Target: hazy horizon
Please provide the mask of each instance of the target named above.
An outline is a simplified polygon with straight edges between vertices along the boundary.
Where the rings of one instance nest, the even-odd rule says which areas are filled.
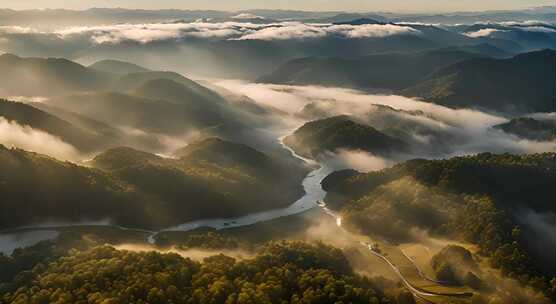
[[[205,10],[234,11],[261,9],[297,10],[312,11],[344,11],[359,12],[370,11],[415,13],[452,12],[474,12],[490,10],[514,10],[556,5],[556,0],[487,0],[483,1],[471,0],[465,0],[454,2],[444,1],[440,2],[427,0],[407,0],[402,3],[383,0],[374,1],[348,0],[341,2],[322,0],[306,0],[293,4],[289,1],[277,0],[253,0],[229,1],[219,0],[208,2],[197,0],[180,1],[176,0],[165,0],[154,3],[146,0],[133,1],[129,0],[86,0],[82,1],[42,0],[31,0],[23,2],[18,0],[5,0],[0,8],[20,10],[37,9],[60,9],[83,10],[94,8],[151,9],[149,10],[166,9]]]

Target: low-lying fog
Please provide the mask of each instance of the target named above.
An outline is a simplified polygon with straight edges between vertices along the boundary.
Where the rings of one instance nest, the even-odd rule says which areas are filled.
[[[262,125],[258,125],[259,134],[268,138],[254,140],[252,136],[247,135],[237,136],[245,139],[246,144],[253,145],[260,143],[259,149],[264,150],[268,142],[276,142],[277,137],[289,134],[308,121],[333,116],[346,114],[361,122],[386,133],[393,130],[412,146],[412,154],[399,157],[394,160],[381,158],[361,151],[340,151],[331,158],[331,164],[341,168],[352,168],[362,171],[379,170],[401,160],[418,157],[433,158],[441,158],[485,152],[502,153],[531,153],[556,151],[556,143],[524,140],[491,127],[509,121],[504,116],[473,109],[453,109],[401,96],[373,94],[350,89],[328,87],[273,85],[252,83],[244,81],[211,79],[203,81],[210,87],[220,89],[227,94],[227,98],[241,98],[245,102],[253,103],[268,110],[271,114],[258,119],[263,120]],[[92,155],[80,155],[75,148],[56,137],[41,131],[0,119],[0,136],[2,144],[49,155],[65,160],[76,161],[89,159]],[[160,143],[160,147],[151,152],[167,155],[196,137],[194,130],[178,137],[146,133],[142,130],[119,128],[127,138],[141,138],[127,144],[141,148],[152,147],[155,142]],[[537,113],[530,116],[552,121],[554,113]],[[149,144],[144,144],[146,137],[151,137]],[[40,99],[44,103],[48,103],[48,99]]]
[[[267,136],[264,142],[272,141],[277,142],[280,136],[291,134],[298,127],[309,121],[337,115],[349,115],[359,122],[370,125],[381,131],[398,133],[412,146],[412,153],[391,160],[361,151],[340,150],[329,154],[327,165],[336,169],[351,168],[364,172],[380,170],[405,159],[420,157],[431,158],[442,158],[483,152],[506,153],[532,153],[556,151],[556,143],[524,140],[493,128],[493,126],[509,121],[507,117],[474,109],[453,109],[401,96],[373,94],[349,89],[326,87],[258,84],[235,80],[204,80],[209,86],[222,89],[233,97],[255,104],[267,110],[266,121],[256,128]],[[71,145],[52,135],[0,118],[0,143],[56,157],[60,159],[78,162],[87,159],[91,155],[82,155]],[[369,274],[391,276],[392,272],[385,265],[358,253],[357,239],[339,230],[334,221],[321,221],[311,224],[299,238],[305,240],[320,240],[345,248],[355,266],[372,265],[374,272]],[[449,242],[429,238],[426,233],[416,234],[415,243],[406,244],[401,247],[425,268],[430,257]],[[55,238],[59,233],[50,230],[16,234],[0,235],[0,252],[9,254],[16,248]],[[528,227],[532,235],[543,235],[550,247],[554,248],[554,216],[524,211],[519,217]],[[147,134],[140,130],[124,130],[126,134],[156,137],[165,147],[159,152],[168,153],[186,144],[192,136],[175,137]],[[185,251],[173,249],[169,251],[195,259],[201,259],[221,252],[240,259],[250,257],[252,253],[245,251],[211,251],[191,250]],[[155,247],[140,245],[123,245],[116,248],[128,250],[153,250]],[[492,274],[492,279],[508,285],[508,289],[519,290],[513,281],[500,279],[499,274]],[[554,121],[555,113],[539,113],[531,116]],[[524,288],[522,294],[531,298],[536,295]],[[244,142],[253,145],[251,137]],[[45,104],[49,100],[39,100]]]
[[[4,117],[0,117],[0,143],[8,147],[14,147],[55,157],[60,159],[72,161],[79,161],[82,157],[77,150],[71,145],[65,142],[61,139],[45,132],[38,130],[36,130],[28,126],[23,126],[11,121],[7,121]]]
[[[276,108],[288,114],[281,116],[286,127],[298,126],[310,120],[339,115],[349,115],[379,130],[397,128],[406,132],[407,139],[413,147],[414,154],[405,156],[401,159],[420,157],[433,158],[443,158],[484,152],[503,153],[532,153],[556,151],[556,143],[524,140],[491,127],[509,121],[506,117],[473,109],[453,109],[405,97],[393,95],[377,95],[350,89],[328,87],[273,85],[252,83],[230,80],[215,80],[211,84],[223,87],[232,92],[249,97],[253,101],[263,106]],[[378,170],[392,165],[394,161],[385,159],[359,151],[344,151],[339,152],[334,162],[341,167],[349,167],[363,171]],[[307,115],[305,107],[310,104],[314,105],[312,112],[316,115]],[[536,114],[544,117],[550,114]]]
[[[60,232],[49,230],[40,230],[38,231],[34,231],[17,233],[9,234],[0,234],[0,254],[11,255],[14,250],[18,248],[22,248],[33,245],[41,241],[50,240],[57,238]]]

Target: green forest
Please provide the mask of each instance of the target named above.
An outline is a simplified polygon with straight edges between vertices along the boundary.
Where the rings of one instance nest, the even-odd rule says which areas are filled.
[[[2,257],[0,264],[3,270],[13,264],[24,270],[16,275],[2,277],[0,288],[3,295],[0,299],[1,303],[123,303],[226,303],[278,303],[396,303],[395,299],[390,298],[380,291],[378,283],[355,274],[347,260],[340,250],[320,243],[312,244],[297,242],[272,242],[259,249],[254,257],[244,260],[239,260],[220,254],[197,261],[174,254],[163,254],[155,252],[140,252],[122,251],[106,246],[96,246],[82,251],[70,250],[67,255],[51,258],[37,255],[41,248],[17,251],[12,257]],[[46,247],[53,244],[42,244]]]
[[[526,206],[535,210],[554,211],[554,184],[556,180],[556,153],[523,155],[497,154],[486,153],[473,156],[460,157],[444,160],[417,160],[409,161],[381,171],[358,175],[349,171],[332,175],[323,183],[328,190],[327,202],[341,211],[344,218],[344,225],[350,229],[393,241],[402,242],[411,240],[410,229],[417,228],[427,231],[434,236],[450,238],[476,244],[480,250],[480,254],[489,258],[492,267],[501,270],[502,274],[541,291],[552,298],[556,297],[556,283],[555,272],[543,263],[542,257],[528,248],[523,228],[513,214],[515,209]]]
[[[212,138],[192,143],[186,150],[182,150],[180,158],[171,159],[125,147],[111,149],[95,157],[90,164],[95,168],[81,166],[18,149],[9,149],[0,145],[0,190],[4,199],[0,202],[0,226],[5,229],[39,222],[49,219],[64,221],[97,220],[111,219],[115,224],[139,228],[169,227],[190,220],[211,217],[231,217],[258,210],[263,210],[286,206],[304,194],[300,183],[308,170],[298,163],[269,156],[247,146]],[[258,188],[262,191],[250,191]]]
[[[285,138],[285,143],[296,151],[300,155],[311,158],[317,158],[327,153],[334,152],[339,149],[347,149],[362,150],[382,155],[395,152],[400,154],[408,148],[405,143],[397,139],[384,134],[370,126],[356,122],[354,118],[343,115],[309,122],[298,129],[291,135]]]

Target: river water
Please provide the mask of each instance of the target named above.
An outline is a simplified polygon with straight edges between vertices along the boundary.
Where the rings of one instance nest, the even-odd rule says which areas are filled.
[[[296,158],[308,164],[317,168],[309,173],[302,183],[305,192],[304,196],[299,199],[291,205],[285,208],[264,211],[233,218],[223,218],[199,220],[186,223],[173,227],[161,230],[154,234],[150,235],[148,239],[149,243],[154,243],[157,235],[161,232],[184,232],[193,230],[204,227],[213,228],[219,230],[247,226],[262,222],[268,221],[305,212],[319,206],[318,202],[323,200],[326,194],[321,185],[321,181],[327,176],[335,170],[324,164],[320,165],[313,160],[302,157],[296,153],[283,142],[285,136],[278,138],[280,144],[292,154]]]
[[[283,143],[284,137],[279,137],[279,143],[295,157],[311,166],[315,167],[302,182],[305,193],[306,194],[288,207],[254,213],[238,217],[230,218],[221,218],[197,220],[185,223],[157,231],[150,231],[117,226],[102,222],[94,223],[70,223],[46,225],[28,226],[19,228],[25,230],[25,235],[15,229],[16,232],[10,233],[0,234],[0,252],[9,253],[15,248],[23,246],[29,246],[43,240],[54,239],[58,234],[55,229],[74,227],[100,226],[111,227],[123,230],[141,231],[149,234],[148,239],[148,243],[154,243],[158,234],[162,232],[185,232],[205,227],[219,230],[252,225],[258,223],[298,214],[319,207],[318,202],[323,200],[326,194],[321,185],[321,181],[327,176],[335,170],[325,164],[319,164],[312,160],[302,157]],[[43,229],[49,229],[46,233]],[[29,231],[35,229],[35,231]]]

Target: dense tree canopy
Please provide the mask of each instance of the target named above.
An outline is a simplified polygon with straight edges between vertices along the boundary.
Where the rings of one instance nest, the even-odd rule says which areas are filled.
[[[269,243],[252,259],[238,260],[222,255],[213,256],[199,262],[173,254],[162,254],[154,252],[141,252],[119,251],[111,247],[102,246],[83,251],[74,251],[68,256],[57,259],[47,265],[38,265],[25,274],[25,279],[17,282],[1,299],[4,303],[188,303],[251,303],[255,304],[268,303],[390,303],[381,292],[376,289],[371,281],[355,275],[341,251],[325,245],[293,242]]]
[[[346,227],[393,240],[403,241],[411,237],[408,231],[415,226],[438,236],[454,238],[478,245],[481,254],[488,256],[493,267],[501,269],[502,273],[543,291],[548,295],[555,296],[552,285],[556,280],[550,279],[554,272],[540,261],[538,256],[530,250],[523,234],[521,224],[513,215],[521,208],[552,212],[556,209],[552,199],[556,194],[553,186],[556,181],[556,154],[552,153],[516,156],[507,154],[497,155],[486,153],[474,156],[458,157],[446,160],[413,160],[382,171],[356,175],[345,173],[336,175],[326,181],[326,186],[329,190],[327,199],[333,207],[341,208]]]
[[[299,154],[305,157],[312,158],[316,158],[328,152],[334,152],[339,149],[363,150],[373,153],[382,154],[394,152],[401,152],[407,149],[406,144],[398,139],[391,137],[367,125],[356,122],[355,119],[349,116],[343,115],[309,122],[298,129],[291,135],[285,138],[285,142]]]
[[[556,59],[556,51],[547,49],[518,55],[514,58],[506,59],[479,58],[463,61],[437,71],[416,85],[402,91],[402,95],[420,97],[428,101],[452,107],[478,107],[490,109],[494,111],[523,112],[551,112],[555,110],[554,105],[555,90],[553,84],[556,77],[554,66]]]
[[[191,145],[187,154],[178,159],[163,158],[156,155],[127,148],[115,148],[99,155],[90,163],[99,169],[59,161],[46,156],[17,149],[8,149],[0,145],[0,192],[4,198],[0,201],[0,228],[12,228],[16,226],[37,224],[48,220],[63,221],[104,220],[109,219],[120,225],[144,228],[164,228],[191,220],[212,217],[231,217],[255,211],[277,208],[289,205],[303,194],[301,181],[309,170],[298,164],[269,156],[249,147],[217,139],[208,139]]]

